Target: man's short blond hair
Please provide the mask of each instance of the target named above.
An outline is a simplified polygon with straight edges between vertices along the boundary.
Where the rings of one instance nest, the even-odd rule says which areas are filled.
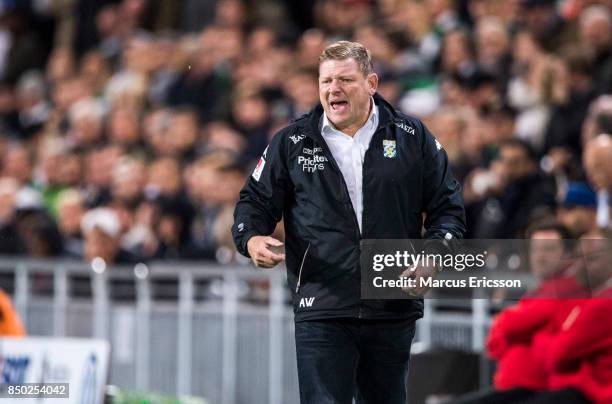
[[[363,75],[367,77],[369,74],[373,73],[373,68],[371,55],[369,50],[359,42],[339,41],[328,46],[321,54],[319,58],[319,65],[325,61],[330,60],[345,60],[351,58],[357,62]]]

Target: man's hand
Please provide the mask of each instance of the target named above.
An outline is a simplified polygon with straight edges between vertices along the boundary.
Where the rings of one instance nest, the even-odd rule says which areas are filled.
[[[247,249],[256,267],[267,268],[271,268],[285,260],[285,253],[274,253],[272,250],[273,247],[279,247],[284,246],[282,242],[272,237],[266,236],[252,236],[247,243]]]
[[[414,297],[423,297],[430,288],[426,286],[421,286],[421,279],[426,279],[431,278],[436,279],[438,272],[435,267],[429,266],[420,266],[413,270],[407,269],[403,272],[401,276],[409,278],[414,279],[416,286],[413,288],[402,288],[405,292]]]

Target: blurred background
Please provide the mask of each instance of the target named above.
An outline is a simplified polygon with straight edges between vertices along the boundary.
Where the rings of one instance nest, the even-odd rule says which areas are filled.
[[[163,300],[226,299],[228,295],[260,305],[272,303],[270,277],[215,282],[226,276],[222,269],[246,270],[249,262],[235,253],[230,231],[237,194],[274,133],[318,104],[317,58],[326,45],[341,38],[360,42],[370,49],[380,81],[379,92],[401,111],[421,118],[446,149],[455,175],[463,184],[470,238],[524,238],[527,227],[540,220],[557,220],[567,228],[569,237],[578,238],[596,228],[611,228],[612,149],[612,129],[612,3],[606,0],[0,0],[0,254],[4,268],[0,280],[9,294],[21,293],[16,305],[32,333],[85,336],[91,331],[71,330],[69,323],[43,325],[44,312],[31,312],[32,294],[55,303],[56,315],[72,306],[56,296],[59,289],[67,299],[96,297],[126,302]],[[124,377],[111,376],[131,387],[153,388],[151,380],[136,377],[130,367]],[[95,335],[112,340],[116,326],[110,307],[110,321],[93,327]],[[116,269],[107,290],[91,280],[112,265],[127,270]],[[161,274],[152,291],[138,289],[138,279],[150,279],[157,264]],[[226,386],[217,396],[225,402],[240,402],[239,393]],[[192,387],[177,382],[160,390],[190,392]],[[482,338],[469,333],[467,346],[482,349]],[[180,272],[207,279],[181,281]],[[58,261],[70,275],[57,278]],[[15,270],[23,257],[30,259],[21,272]],[[232,330],[221,327],[218,344]],[[275,307],[284,313],[283,296]],[[217,394],[201,388],[198,393],[209,396]],[[236,287],[231,293],[224,289],[229,282]],[[222,270],[205,276],[208,267]],[[270,403],[280,396],[267,392]],[[276,236],[282,238],[282,223]]]

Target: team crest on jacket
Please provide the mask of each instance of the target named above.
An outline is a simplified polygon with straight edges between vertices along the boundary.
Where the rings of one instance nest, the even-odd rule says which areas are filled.
[[[383,151],[384,157],[389,158],[395,158],[397,154],[396,144],[396,140],[383,140]]]

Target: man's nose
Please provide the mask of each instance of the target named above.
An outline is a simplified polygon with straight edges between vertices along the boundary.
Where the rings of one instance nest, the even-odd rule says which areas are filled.
[[[329,93],[332,94],[340,92],[340,87],[338,82],[333,80],[328,89]]]

